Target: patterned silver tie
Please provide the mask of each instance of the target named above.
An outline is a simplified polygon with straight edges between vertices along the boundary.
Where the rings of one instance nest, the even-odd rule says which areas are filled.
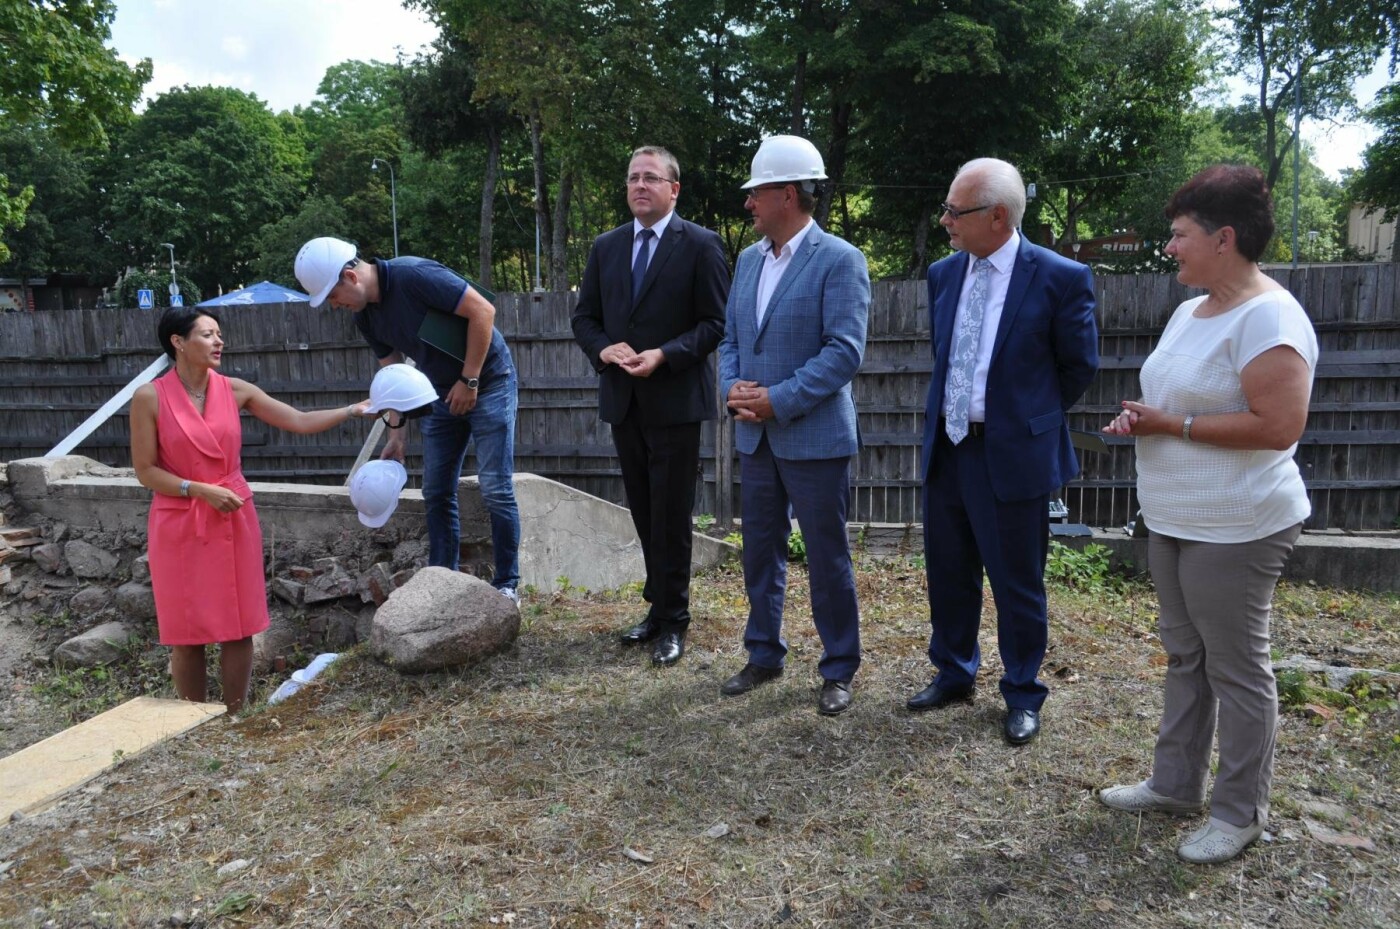
[[[973,268],[973,281],[965,313],[961,316],[954,340],[945,386],[944,408],[947,434],[955,446],[968,435],[970,403],[989,286],[989,278],[992,265],[988,259],[982,258],[976,261]]]

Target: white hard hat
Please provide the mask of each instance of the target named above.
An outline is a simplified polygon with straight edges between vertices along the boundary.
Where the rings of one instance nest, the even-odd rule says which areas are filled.
[[[349,487],[349,496],[358,513],[359,519],[363,525],[372,528],[383,527],[397,507],[399,495],[407,481],[407,472],[400,462],[393,460],[374,460],[365,463],[352,476]]]
[[[370,404],[366,409],[366,414],[376,414],[391,410],[403,413],[410,418],[427,414],[430,405],[438,399],[437,392],[425,374],[416,368],[405,363],[397,363],[382,367],[375,375],[370,386]]]
[[[790,135],[774,135],[763,140],[752,161],[750,180],[740,188],[747,189],[765,184],[821,180],[827,179],[821,155],[811,142],[801,137]],[[803,185],[810,191],[812,185]]]
[[[302,287],[311,297],[311,308],[320,308],[326,301],[330,292],[338,282],[345,266],[356,258],[357,252],[354,245],[333,237],[319,237],[310,240],[304,244],[298,253],[295,262],[295,274]]]

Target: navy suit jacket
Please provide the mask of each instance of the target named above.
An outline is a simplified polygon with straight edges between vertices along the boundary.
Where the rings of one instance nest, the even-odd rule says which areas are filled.
[[[1090,268],[1029,242],[1022,236],[994,343],[986,387],[985,448],[992,489],[1000,501],[1019,501],[1050,494],[1074,477],[1079,471],[1065,416],[1095,376],[1099,361],[1094,289]],[[934,368],[927,399],[921,474],[926,481],[933,458],[957,308],[968,266],[969,254],[960,251],[930,266],[927,277]]]
[[[768,388],[774,419],[760,423],[735,421],[736,448],[751,455],[766,433],[775,457],[797,460],[832,459],[855,454],[860,444],[851,384],[864,355],[870,294],[867,263],[859,249],[813,225],[773,292],[761,326],[756,315],[758,282],[765,258],[757,243],[740,254],[726,310],[725,332],[719,348],[721,399],[726,398],[735,381],[750,380]]]
[[[708,357],[718,345],[724,326],[724,308],[731,278],[719,235],[673,215],[653,253],[639,294],[632,294],[631,272],[634,238],[632,221],[599,236],[590,252],[572,321],[574,337],[600,376],[599,401],[600,419],[611,424],[621,423],[635,399],[638,420],[646,426],[667,426],[716,418],[714,375]],[[648,378],[636,377],[598,358],[603,348],[624,341],[636,352],[660,347],[666,359]]]

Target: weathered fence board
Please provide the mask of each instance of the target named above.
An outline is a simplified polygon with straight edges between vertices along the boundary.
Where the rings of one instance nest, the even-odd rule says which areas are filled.
[[[1322,350],[1308,427],[1297,454],[1314,503],[1311,528],[1393,529],[1400,514],[1400,264],[1320,266],[1269,272],[1298,295],[1314,321]],[[0,314],[0,460],[43,454],[155,358],[155,313],[87,310]],[[596,417],[596,376],[573,341],[569,323],[574,294],[503,294],[496,322],[507,338],[521,378],[516,447],[516,469],[549,476],[616,502],[624,500],[609,428]],[[924,283],[919,281],[875,284],[866,359],[854,388],[865,446],[852,467],[852,521],[906,523],[920,520],[919,459],[924,403],[932,364]],[[363,398],[376,366],[345,312],[311,310],[303,305],[224,308],[225,372],[245,377],[298,407],[331,407]],[[1102,371],[1070,415],[1071,428],[1096,432],[1124,399],[1138,396],[1138,370],[1175,306],[1191,294],[1171,274],[1098,278]],[[254,479],[325,482],[343,481],[366,431],[362,423],[349,424],[315,437],[280,433],[248,417],[245,423],[245,471]],[[1082,454],[1083,474],[1065,490],[1072,519],[1096,525],[1123,525],[1135,512],[1133,443],[1110,438],[1105,454]],[[697,509],[724,518],[738,515],[737,468],[727,419],[704,428]],[[127,419],[122,411],[77,450],[111,465],[129,465]],[[410,444],[408,464],[414,474],[421,463],[416,442]]]

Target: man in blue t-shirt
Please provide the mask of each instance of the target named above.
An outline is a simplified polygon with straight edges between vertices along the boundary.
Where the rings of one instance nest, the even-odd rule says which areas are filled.
[[[506,342],[493,324],[495,308],[460,276],[436,261],[414,257],[362,261],[351,243],[324,236],[305,243],[296,258],[296,274],[315,308],[328,304],[353,311],[356,324],[382,367],[412,358],[440,395],[421,424],[424,463],[423,490],[429,539],[429,564],[457,570],[459,562],[458,484],[469,440],[475,443],[479,485],[490,519],[495,565],[494,586],[513,601],[518,601],[520,520],[512,483],[514,434],[517,408],[517,377]],[[418,338],[420,327],[430,310],[466,318],[467,336],[459,358]],[[404,460],[406,429],[392,429],[381,457]]]

